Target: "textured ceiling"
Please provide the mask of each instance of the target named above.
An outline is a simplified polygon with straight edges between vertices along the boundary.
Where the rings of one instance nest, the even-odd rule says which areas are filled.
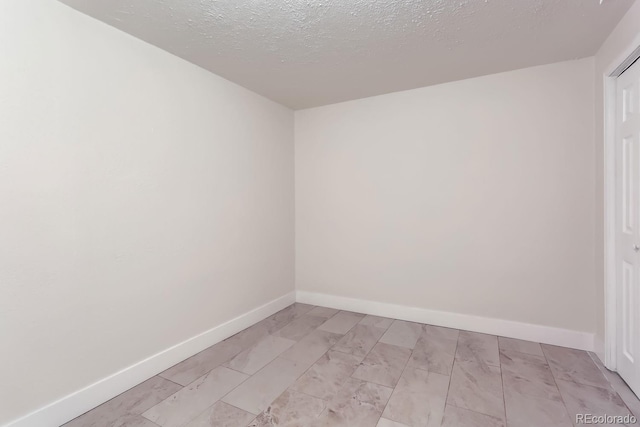
[[[310,107],[548,63],[593,55],[633,2],[626,0],[580,0],[279,0],[61,0],[79,10],[265,96],[295,109]]]

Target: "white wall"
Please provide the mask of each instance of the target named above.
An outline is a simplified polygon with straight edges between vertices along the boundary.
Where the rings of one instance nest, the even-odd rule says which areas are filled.
[[[5,0],[0,3],[0,305],[0,425],[182,341],[293,290],[293,115],[292,111],[52,0]]]
[[[611,67],[616,67],[632,49],[640,45],[640,2],[636,1],[603,44],[595,56],[595,137],[596,185],[595,189],[596,211],[595,233],[596,247],[594,264],[596,269],[596,278],[595,282],[596,290],[596,341],[598,354],[602,357],[604,338],[605,271],[604,266],[604,238],[605,234],[604,213],[604,117],[605,112],[603,79],[605,74],[612,71]]]
[[[515,71],[296,112],[296,290],[529,323],[586,332],[594,331],[594,239],[593,58]]]

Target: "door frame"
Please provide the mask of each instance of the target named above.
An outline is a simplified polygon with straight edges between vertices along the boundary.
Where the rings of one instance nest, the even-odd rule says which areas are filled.
[[[604,364],[609,370],[617,371],[617,317],[618,287],[616,281],[616,232],[615,227],[617,210],[615,205],[616,187],[615,149],[616,131],[616,82],[618,77],[634,62],[640,57],[640,36],[637,36],[622,54],[609,64],[603,75],[604,102],[604,247],[605,313],[604,346]]]

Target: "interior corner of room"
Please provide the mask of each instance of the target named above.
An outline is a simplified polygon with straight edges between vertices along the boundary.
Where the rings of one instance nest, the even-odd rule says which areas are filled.
[[[0,3],[0,384],[0,426],[23,427],[58,426],[180,362],[296,303],[590,351],[611,371],[620,371],[632,390],[640,389],[640,334],[640,155],[640,76],[624,72],[640,54],[640,1],[632,2],[595,48],[567,58],[466,75],[461,71],[432,84],[398,89],[380,84],[378,93],[365,92],[377,70],[346,83],[336,78],[293,97],[304,86],[288,74],[291,92],[257,92],[260,78],[237,72],[243,82],[233,80],[231,68],[216,73],[175,53],[171,43],[161,49],[112,16],[101,23],[99,15],[109,2],[95,2],[91,13],[83,13],[80,1],[6,0]],[[264,80],[277,72],[268,65]],[[314,59],[303,56],[301,63],[312,64]]]

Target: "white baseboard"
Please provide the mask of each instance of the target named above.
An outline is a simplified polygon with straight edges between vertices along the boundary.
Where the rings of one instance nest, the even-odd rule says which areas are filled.
[[[302,291],[296,291],[296,302],[362,313],[433,325],[489,334],[591,351],[594,349],[594,334],[584,332],[507,320],[426,309],[338,296]]]
[[[92,384],[66,396],[20,418],[8,423],[4,427],[56,427],[73,419],[78,416],[193,355],[223,340],[260,321],[295,302],[295,293],[291,292],[224,323],[162,351]]]

